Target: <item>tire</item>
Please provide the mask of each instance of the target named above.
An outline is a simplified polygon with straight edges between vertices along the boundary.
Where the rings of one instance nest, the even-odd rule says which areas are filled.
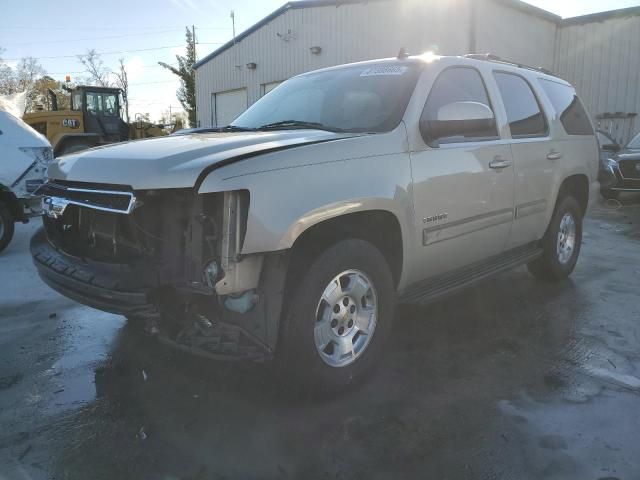
[[[14,234],[14,224],[15,220],[10,210],[6,204],[0,201],[0,252],[4,250],[8,246],[12,239]]]
[[[540,279],[548,281],[559,281],[568,277],[574,269],[578,259],[581,247],[583,214],[580,206],[575,198],[571,196],[565,196],[559,200],[546,233],[541,242],[543,250],[543,255],[527,265],[531,274]]]
[[[389,266],[380,251],[368,242],[356,239],[348,239],[339,242],[323,251],[296,280],[292,295],[290,304],[285,312],[276,353],[276,363],[278,371],[295,390],[303,389],[319,393],[336,392],[362,379],[381,356],[385,342],[390,334],[396,300],[395,288]],[[352,348],[343,358],[339,355],[348,349],[348,344]]]
[[[605,200],[615,199],[616,201],[620,196],[621,192],[613,190],[604,189],[600,191],[602,195]]]

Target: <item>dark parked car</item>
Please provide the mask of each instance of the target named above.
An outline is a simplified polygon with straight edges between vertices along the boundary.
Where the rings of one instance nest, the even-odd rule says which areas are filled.
[[[636,134],[628,144],[623,148],[607,133],[597,129],[597,135],[600,146],[600,152],[601,164],[599,176],[599,180],[601,185],[601,192],[605,199],[617,199],[621,192],[628,191],[640,192],[640,133]]]

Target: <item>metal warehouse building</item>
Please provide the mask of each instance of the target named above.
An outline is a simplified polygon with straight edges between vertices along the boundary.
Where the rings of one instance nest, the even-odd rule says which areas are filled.
[[[546,68],[574,84],[597,124],[613,133],[619,141],[626,141],[640,126],[635,120],[640,104],[640,7],[565,19],[517,0],[300,0],[286,4],[196,64],[197,119],[200,127],[226,125],[255,101],[287,78],[310,70],[362,60],[395,56],[402,47],[413,54],[431,50],[440,54],[491,53],[508,60]]]

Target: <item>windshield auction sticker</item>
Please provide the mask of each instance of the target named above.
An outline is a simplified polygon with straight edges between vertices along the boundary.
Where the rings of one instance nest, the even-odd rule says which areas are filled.
[[[360,74],[361,77],[374,76],[402,75],[407,71],[408,67],[407,66],[390,65],[386,66],[379,66],[366,69]]]

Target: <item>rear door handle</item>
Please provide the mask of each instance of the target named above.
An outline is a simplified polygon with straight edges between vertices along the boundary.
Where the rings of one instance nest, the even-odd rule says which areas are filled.
[[[554,151],[556,150],[551,150],[547,155],[547,159],[550,160],[557,160],[561,158],[562,158],[562,153],[558,152]]]
[[[489,163],[489,167],[493,169],[501,169],[506,168],[512,165],[512,161],[503,159],[500,157],[496,157],[494,160]]]

